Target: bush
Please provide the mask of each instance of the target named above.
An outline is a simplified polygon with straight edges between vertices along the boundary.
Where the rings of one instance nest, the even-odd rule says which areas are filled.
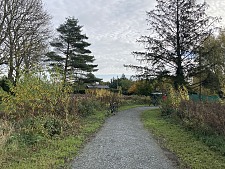
[[[110,107],[110,105],[115,104],[120,105],[121,103],[122,96],[120,92],[117,92],[115,93],[111,91],[104,89],[98,89],[92,90],[94,89],[88,89],[90,90],[86,90],[86,92],[90,98],[91,97],[94,98],[99,101],[101,105],[99,105],[102,109],[106,109]]]
[[[48,118],[44,124],[44,127],[47,131],[48,135],[52,136],[51,137],[57,134],[58,135],[60,135],[62,131],[62,127],[61,123],[58,119],[51,117],[53,118]]]
[[[176,91],[171,85],[168,89],[167,96],[164,100],[161,101],[161,107],[160,105],[161,111],[163,116],[165,116],[173,114],[179,113],[179,109],[180,103],[184,100],[189,100],[188,92],[186,88],[184,87],[178,87],[180,88]]]
[[[90,115],[95,113],[97,109],[99,109],[101,107],[99,102],[94,98],[85,97],[85,98],[80,99],[78,102],[78,114],[82,117],[86,117]]]
[[[0,148],[4,147],[5,144],[11,135],[14,131],[14,127],[13,127],[12,123],[11,123],[8,121],[4,120],[0,120]]]
[[[70,95],[71,89],[70,87],[66,86],[57,79],[50,79],[50,82],[45,75],[36,73],[32,73],[30,74],[24,74],[21,79],[17,80],[16,86],[11,87],[10,91],[11,91],[15,94],[13,95],[2,90],[0,92],[2,99],[2,107],[4,108],[4,112],[10,115],[11,118],[16,119],[32,116],[47,115],[52,114],[66,118],[69,112]]]
[[[45,143],[48,139],[54,137],[52,136],[58,135],[58,136],[65,133],[62,132],[64,127],[66,130],[67,124],[63,124],[63,120],[60,119],[53,116],[48,116],[42,117],[44,116],[39,116],[37,117],[30,117],[22,119],[21,119],[14,124],[14,132],[11,132],[9,137],[7,138],[7,142],[6,147],[8,148],[12,147],[17,148],[25,146],[33,146],[39,143]]]
[[[184,101],[180,103],[179,112],[179,116],[185,125],[191,128],[196,129],[204,130],[207,132],[216,132],[217,134],[221,134],[225,135],[225,105],[220,103],[221,102],[200,102],[188,101]]]
[[[161,109],[162,115],[166,116],[167,115],[175,115],[172,117],[178,117],[186,127],[204,132],[210,133],[225,134],[225,105],[219,102],[211,102],[193,101],[189,100],[188,93],[186,89],[187,88],[180,87],[177,92],[172,88],[170,87],[168,92],[167,99],[161,102]]]
[[[9,92],[10,92],[10,88],[12,85],[10,81],[10,80],[7,79],[7,77],[2,77],[0,80],[0,86],[4,91]]]
[[[2,116],[5,120],[3,124],[0,124],[0,140],[1,144],[7,143],[7,147],[32,146],[40,142],[46,140],[50,136],[59,135],[61,134],[63,125],[66,125],[66,123],[70,123],[68,117],[71,115],[76,116],[77,114],[71,111],[75,111],[77,109],[71,109],[71,97],[70,92],[72,91],[70,87],[63,84],[60,80],[60,76],[58,77],[55,76],[50,78],[41,73],[32,73],[28,74],[25,74],[17,81],[16,86],[11,86],[10,90],[13,94],[6,92],[2,89],[0,91],[0,95],[2,99],[1,107],[3,112],[1,112]],[[4,123],[4,129],[1,128]]]
[[[16,130],[12,133],[11,134],[8,140],[6,145],[8,148],[14,145],[14,149],[15,148],[23,146],[32,146],[42,141],[43,141],[47,140],[45,139],[46,135],[47,135],[43,126],[44,122],[44,118],[42,117],[37,117],[33,118],[29,117],[30,118],[22,119],[21,119],[14,124],[14,129]]]

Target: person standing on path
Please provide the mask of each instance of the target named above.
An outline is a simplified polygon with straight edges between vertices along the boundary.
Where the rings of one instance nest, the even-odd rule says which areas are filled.
[[[81,153],[72,163],[72,169],[172,169],[176,168],[170,160],[168,160],[163,151],[156,142],[150,134],[144,129],[143,125],[140,120],[140,113],[146,110],[150,109],[150,107],[141,107],[137,108],[120,112],[116,115],[108,119],[103,127],[97,134],[95,138],[89,143],[86,146]]]

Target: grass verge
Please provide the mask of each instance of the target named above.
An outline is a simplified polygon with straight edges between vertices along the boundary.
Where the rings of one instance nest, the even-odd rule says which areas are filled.
[[[90,136],[94,134],[103,124],[106,117],[104,112],[97,112],[97,113],[81,120],[81,126],[79,132],[75,136],[71,135],[64,137],[54,137],[50,139],[43,143],[43,142],[39,143],[33,147],[23,147],[15,148],[11,147],[11,149],[0,149],[0,163],[1,169],[23,169],[27,168],[34,169],[45,169],[64,168],[68,168],[69,163],[77,154],[79,150],[84,144]]]
[[[119,107],[119,111],[122,111],[130,109],[140,107],[147,106],[149,105],[126,105]]]
[[[213,151],[203,140],[196,136],[196,132],[186,130],[186,129],[178,124],[175,124],[172,120],[168,118],[166,119],[160,116],[160,112],[159,108],[154,110],[150,110],[143,112],[142,117],[143,122],[145,127],[153,133],[159,141],[163,147],[165,147],[171,151],[171,152],[175,153],[178,158],[180,162],[180,168],[206,169],[210,169],[214,168],[219,169],[225,169],[225,156],[222,155],[221,152]]]
[[[0,163],[1,169],[23,169],[27,168],[34,169],[47,169],[66,168],[70,168],[70,164],[71,160],[75,158],[78,153],[80,148],[83,147],[86,142],[90,139],[93,134],[97,132],[103,124],[106,118],[105,111],[101,111],[103,112],[98,112],[85,118],[81,119],[81,125],[79,131],[76,135],[71,135],[63,137],[54,137],[43,142],[38,143],[32,147],[18,147],[18,145],[10,145],[10,147],[6,149],[2,149],[0,146]],[[121,111],[142,106],[140,105],[131,105],[127,106],[122,106],[118,109]]]

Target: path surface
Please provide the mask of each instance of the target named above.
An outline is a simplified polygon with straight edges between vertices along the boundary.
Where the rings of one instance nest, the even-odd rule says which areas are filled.
[[[143,125],[140,120],[140,113],[145,110],[150,109],[149,107],[140,107],[137,108],[120,112],[116,115],[108,119],[103,127],[95,137],[83,150],[80,155],[74,160],[72,165],[72,169],[172,169],[176,168],[172,165],[172,162],[168,160],[163,151],[152,137],[143,127]]]

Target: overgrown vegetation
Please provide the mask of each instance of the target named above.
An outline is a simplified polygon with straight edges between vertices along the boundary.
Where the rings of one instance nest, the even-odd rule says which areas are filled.
[[[132,95],[130,96],[123,96],[121,99],[121,105],[149,105],[151,104],[151,100],[150,96],[144,96]]]
[[[167,94],[166,99],[161,101],[161,105],[162,115],[170,115],[177,112],[179,108],[181,101],[189,100],[189,97],[187,89],[184,87],[179,87],[178,90],[176,90],[171,86],[173,85],[168,85],[167,88]]]
[[[161,112],[159,109],[157,109],[144,112],[141,118],[144,122],[145,127],[152,131],[162,145],[171,151],[176,154],[180,163],[180,168],[206,169],[210,169],[214,168],[221,169],[225,168],[225,161],[224,150],[225,140],[224,142],[225,137],[216,135],[205,135],[205,133],[191,130],[178,123],[173,118],[169,118],[165,116],[161,116]],[[216,147],[217,151],[214,151]]]
[[[179,107],[178,114],[183,124],[189,128],[191,128],[195,130],[200,130],[204,132],[210,133],[214,133],[218,135],[225,135],[225,105],[218,102],[194,102],[190,100],[191,101],[182,101]]]
[[[26,134],[22,134],[22,131],[17,131],[17,134],[14,132],[9,138],[5,147],[1,147],[0,152],[0,165],[2,169],[22,169],[26,168],[41,169],[50,169],[55,168],[66,167],[69,163],[77,154],[79,149],[90,136],[92,134],[97,131],[104,121],[105,117],[104,111],[90,115],[88,118],[79,118],[76,122],[75,120],[65,126],[63,126],[64,130],[60,135],[56,135],[53,137],[48,136],[40,138],[40,135]],[[35,120],[36,125],[43,125],[43,122],[49,121],[43,119],[38,121],[36,118]],[[49,124],[54,123],[52,120]],[[63,123],[63,122],[60,118],[60,122]],[[25,129],[29,131],[29,128]]]
[[[180,87],[177,91],[170,87],[168,91],[168,95],[166,100],[162,101],[161,107],[162,115],[168,115],[176,119],[184,125],[189,128],[196,130],[205,131],[203,132],[209,133],[213,132],[216,134],[221,135],[225,135],[225,113],[224,108],[225,105],[221,102],[216,101],[212,102],[204,101],[193,101],[189,99],[189,97],[187,89],[183,87],[183,88]]]
[[[168,147],[172,149],[184,161],[188,164],[190,164],[192,168],[224,168],[225,164],[221,162],[222,158],[224,161],[225,145],[225,111],[223,102],[194,101],[190,100],[188,96],[188,92],[185,87],[181,87],[177,90],[174,90],[171,86],[168,91],[167,99],[161,102],[161,116],[163,117],[157,117],[158,122],[155,123],[164,123],[172,133],[167,135],[160,128],[158,132],[163,132],[162,136],[168,138]],[[182,141],[185,146],[179,145],[180,151],[174,144],[175,144],[174,140],[178,139],[178,136]],[[194,146],[195,150],[191,146],[190,137],[192,142],[199,142],[198,146]],[[200,155],[202,151],[206,151],[203,153],[211,153],[204,156],[197,155],[197,150]],[[191,154],[194,153],[194,157],[189,157],[186,160],[187,153]],[[184,137],[182,133],[182,140],[179,134],[180,130],[184,131]],[[216,161],[218,160],[218,164],[215,163],[209,164],[211,160]],[[203,160],[207,165],[199,164]],[[156,115],[158,116],[158,110]]]
[[[65,85],[61,79],[60,81],[61,76],[56,76],[56,75],[48,77],[41,73],[25,74],[17,81],[16,86],[8,84],[10,89],[8,93],[2,89],[0,93],[2,98],[1,105],[0,142],[0,165],[3,168],[53,168],[58,167],[67,163],[69,159],[74,157],[78,149],[90,135],[90,134],[95,132],[101,125],[106,117],[106,109],[110,102],[120,102],[121,97],[119,93],[114,93],[104,90],[95,90],[87,92],[89,94],[81,95],[73,95],[71,87]]]
[[[8,118],[12,120],[17,120],[26,117],[32,117],[50,115],[61,117],[66,119],[68,115],[69,111],[70,97],[69,93],[71,92],[71,88],[69,86],[65,86],[60,82],[58,81],[60,77],[52,79],[50,82],[44,74],[40,73],[30,73],[28,74],[24,74],[24,76],[18,80],[16,86],[10,85],[10,92],[6,92],[1,89],[2,104],[3,110]]]
[[[0,95],[1,99],[0,128],[0,164],[1,168],[22,168],[36,168],[40,169],[65,167],[75,156],[79,149],[92,134],[98,130],[103,123],[106,117],[110,115],[106,113],[111,103],[115,103],[120,106],[125,105],[144,104],[150,100],[146,97],[132,96],[126,97],[122,96],[120,92],[116,93],[102,89],[94,89],[86,90],[86,94],[73,94],[72,87],[65,85],[60,74],[55,73],[47,77],[43,72],[22,74],[21,78],[17,82],[15,86],[8,81],[4,79],[4,84],[7,88],[6,91],[1,88]]]

